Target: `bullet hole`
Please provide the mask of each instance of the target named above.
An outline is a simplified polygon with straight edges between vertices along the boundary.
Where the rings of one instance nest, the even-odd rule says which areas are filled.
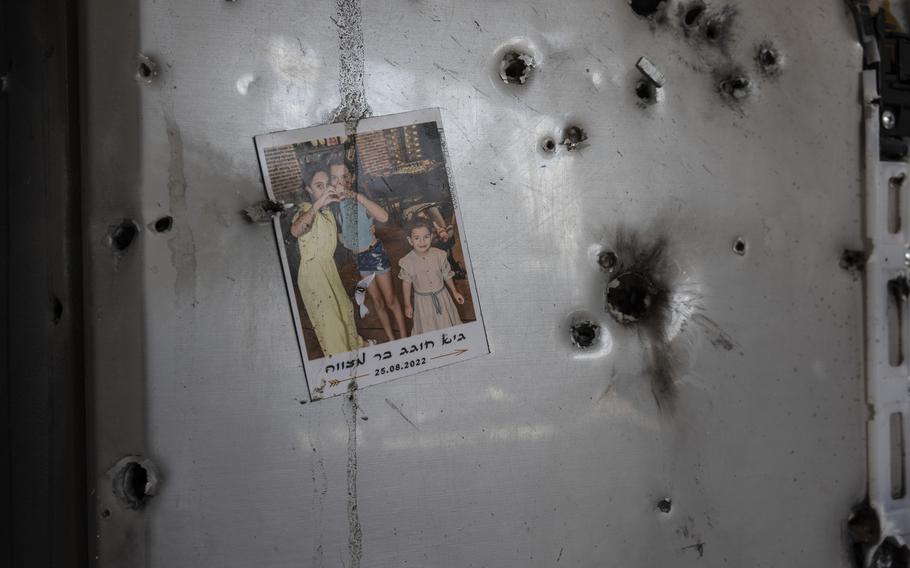
[[[108,509],[103,509],[100,514],[101,518],[103,519],[107,519],[111,517],[111,511]]]
[[[132,244],[139,232],[139,227],[132,219],[124,219],[119,225],[112,227],[109,236],[109,242],[114,249],[119,252],[125,251]]]
[[[660,512],[667,514],[671,512],[672,506],[672,500],[669,498],[663,498],[658,502],[657,507]]]
[[[705,30],[705,37],[710,41],[716,41],[720,37],[721,31],[719,23],[715,21],[711,21],[706,25]]]
[[[742,237],[737,237],[734,241],[733,246],[733,250],[735,254],[742,256],[746,254],[747,249],[747,245],[745,241]]]
[[[686,30],[696,28],[700,22],[705,12],[706,8],[705,3],[698,1],[684,5],[682,15],[682,24]]]
[[[650,379],[651,392],[659,408],[669,410],[673,408],[676,393],[675,382],[684,353],[680,350],[685,348],[683,343],[674,342],[674,338],[685,326],[683,319],[696,308],[695,300],[684,294],[673,291],[678,284],[679,274],[678,265],[667,254],[668,240],[658,227],[644,234],[620,228],[609,248],[616,256],[615,266],[609,273],[604,292],[605,300],[604,308],[617,323],[633,332],[642,343],[643,364]]]
[[[153,225],[155,232],[159,233],[163,233],[167,232],[171,230],[173,226],[173,218],[170,216],[163,216],[155,221]]]
[[[778,62],[778,57],[775,51],[771,48],[762,48],[759,52],[757,56],[758,61],[763,68],[768,68],[776,66]]]
[[[619,275],[608,283],[606,304],[608,312],[620,323],[627,325],[637,322],[647,317],[654,302],[654,297],[658,292],[648,277],[642,273],[628,271]]]
[[[734,101],[740,101],[749,95],[751,86],[749,78],[743,73],[737,70],[723,76],[718,83],[718,91],[724,96]]]
[[[500,76],[503,81],[508,84],[524,84],[528,79],[535,64],[532,55],[511,51],[504,55],[500,65]]]
[[[598,256],[597,260],[598,264],[604,271],[608,272],[612,272],[618,264],[618,260],[617,256],[614,252],[610,251],[602,251]]]
[[[779,51],[769,42],[765,42],[758,46],[756,53],[755,60],[759,68],[764,75],[768,77],[773,77],[780,74],[782,66],[782,57]]]
[[[709,14],[706,13],[699,18],[703,38],[706,43],[715,47],[725,52],[726,51],[732,37],[732,29],[736,14],[736,10],[731,6],[726,6],[719,11]]]
[[[910,567],[910,551],[906,546],[902,546],[892,537],[887,537],[877,549],[872,558],[871,566],[875,568],[906,568]]]
[[[591,321],[580,321],[572,325],[570,330],[572,343],[577,347],[581,349],[588,349],[596,343],[600,333],[600,326]]]
[[[138,60],[136,71],[136,76],[137,80],[147,83],[151,83],[158,74],[158,67],[154,60],[153,60],[147,56],[140,54]]]
[[[841,254],[839,261],[840,268],[856,275],[863,272],[864,270],[866,259],[866,255],[864,251],[845,249]]]
[[[650,16],[655,14],[658,10],[660,5],[664,0],[630,0],[630,5],[633,11],[640,16]]]
[[[869,504],[867,500],[852,509],[847,521],[847,531],[850,541],[850,547],[855,566],[864,567],[868,549],[878,543],[881,537],[881,524],[876,512]]]
[[[647,106],[655,103],[657,99],[657,88],[651,81],[644,79],[640,79],[636,84],[635,89],[635,93],[640,102]]]
[[[870,545],[877,543],[881,536],[881,531],[880,522],[877,514],[873,508],[866,502],[857,507],[853,510],[848,518],[847,526],[850,537],[852,541],[859,544]]]
[[[63,314],[64,308],[62,303],[60,299],[55,296],[51,299],[52,322],[55,326],[61,321]]]
[[[128,457],[120,460],[113,470],[112,486],[114,494],[125,507],[132,509],[141,509],[151,497],[157,493],[158,478],[155,467],[149,460],[135,457]]]
[[[580,126],[570,126],[565,131],[562,143],[569,151],[573,151],[579,149],[584,141],[586,141],[588,137],[586,132]]]
[[[256,223],[265,223],[270,222],[275,215],[281,214],[293,207],[293,205],[267,199],[258,202],[244,209],[243,214],[249,222]]]
[[[546,152],[550,153],[555,152],[557,146],[555,141],[552,137],[547,137],[542,140],[541,144],[541,148]]]

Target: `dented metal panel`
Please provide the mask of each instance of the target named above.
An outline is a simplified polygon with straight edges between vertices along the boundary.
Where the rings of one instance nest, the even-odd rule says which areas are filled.
[[[457,2],[206,2],[93,0],[84,10],[84,122],[91,427],[95,563],[99,566],[467,566],[640,565],[849,566],[842,520],[865,493],[861,282],[837,265],[842,249],[862,247],[859,82],[863,56],[849,13],[839,1],[714,3],[688,23],[688,5],[674,1],[650,19],[636,14],[625,0]],[[264,196],[252,138],[255,134],[439,106],[492,355],[309,404],[296,339],[285,331],[289,310],[270,226],[249,224],[239,212]],[[667,318],[619,323],[606,304],[617,267],[640,269],[664,295]],[[155,463],[154,495],[126,503],[112,487],[146,490],[151,478],[113,467],[127,455]],[[503,82],[503,58],[513,53],[531,56],[524,82]],[[126,220],[136,222],[130,239],[115,231]],[[598,345],[580,349],[593,333]]]

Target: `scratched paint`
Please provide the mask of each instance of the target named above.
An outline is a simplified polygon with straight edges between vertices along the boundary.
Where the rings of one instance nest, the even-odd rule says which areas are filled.
[[[357,422],[359,407],[355,396],[357,388],[356,382],[351,382],[348,395],[342,397],[342,410],[348,427],[347,456],[347,512],[349,532],[348,539],[348,548],[350,561],[349,568],[359,568],[362,560],[362,529],[359,517],[357,497],[357,475],[358,471],[357,456]]]

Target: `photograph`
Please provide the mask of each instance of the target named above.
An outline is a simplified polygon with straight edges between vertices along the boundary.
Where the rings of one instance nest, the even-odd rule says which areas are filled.
[[[437,119],[413,123],[403,119],[404,125],[372,128],[363,120],[356,134],[345,133],[344,125],[331,125],[256,137],[269,197],[284,204],[285,212],[276,218],[275,225],[301,353],[306,362],[319,361],[461,327],[479,321],[466,243],[446,164],[442,132]],[[395,116],[400,120],[415,113]]]

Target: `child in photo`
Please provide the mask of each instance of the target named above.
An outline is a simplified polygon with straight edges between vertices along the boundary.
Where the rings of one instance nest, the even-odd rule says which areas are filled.
[[[427,219],[416,216],[409,224],[406,230],[408,242],[413,249],[399,261],[406,317],[413,318],[412,336],[435,330],[445,329],[462,323],[453,299],[460,304],[464,304],[465,300],[455,287],[453,278],[454,274],[445,252],[432,246],[433,236],[433,227]]]
[[[353,306],[347,295],[333,258],[337,243],[337,230],[335,218],[328,209],[329,204],[338,202],[340,198],[329,185],[328,168],[323,164],[312,164],[302,171],[303,186],[311,201],[304,202],[293,217],[290,233],[297,241],[300,254],[300,261],[297,279],[299,293],[311,321],[320,346],[326,357],[355,350],[366,344],[356,330]]]
[[[388,212],[381,206],[359,191],[355,191],[356,181],[352,168],[339,152],[329,158],[330,182],[340,197],[339,210],[340,229],[339,238],[343,245],[354,253],[358,270],[363,279],[373,275],[373,279],[367,287],[368,294],[385,333],[389,341],[396,339],[392,327],[391,314],[397,325],[401,339],[405,336],[405,322],[400,302],[394,292],[391,271],[391,262],[382,242],[376,235],[374,222],[385,223],[389,218]]]

